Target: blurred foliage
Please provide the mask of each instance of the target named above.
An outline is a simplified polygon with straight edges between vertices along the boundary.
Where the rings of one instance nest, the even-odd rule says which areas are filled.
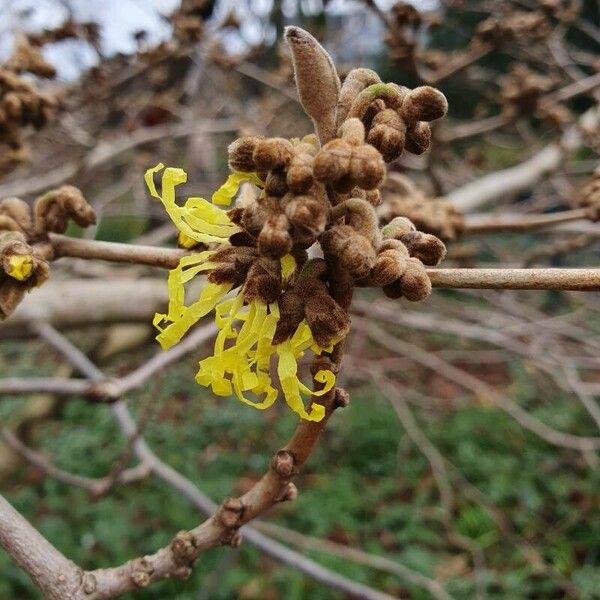
[[[578,453],[553,448],[530,434],[495,407],[462,403],[446,411],[416,411],[423,431],[446,457],[456,496],[453,529],[483,549],[486,565],[478,576],[490,599],[565,598],[557,580],[571,580],[580,599],[599,598],[600,519],[594,499],[600,486],[600,473],[588,465]],[[268,519],[305,534],[348,543],[377,554],[383,554],[429,576],[439,576],[458,599],[476,597],[471,554],[453,544],[442,521],[437,488],[427,461],[405,434],[388,402],[371,386],[354,389],[351,406],[337,414],[298,482],[300,494],[295,505],[278,507]],[[138,416],[148,402],[151,418],[146,431],[147,440],[163,459],[216,499],[245,490],[266,467],[269,455],[288,437],[295,424],[292,414],[282,409],[264,413],[248,409],[232,399],[215,399],[193,383],[194,359],[182,361],[129,400]],[[27,466],[2,484],[8,499],[68,556],[86,568],[114,565],[167,544],[176,531],[194,526],[203,518],[182,496],[153,478],[126,488],[117,488],[108,497],[91,502],[84,491],[56,483]],[[342,596],[242,544],[241,550],[217,549],[202,556],[189,581],[160,583],[138,593],[135,598],[222,599],[334,599]],[[73,400],[63,402],[60,415],[37,426],[33,441],[65,469],[95,478],[106,474],[124,446],[109,409]],[[539,402],[540,387],[534,385],[518,360],[510,366],[514,399],[536,416],[556,426],[585,432],[588,420],[577,404],[555,391],[550,403]],[[332,569],[400,597],[429,598],[428,594],[388,574],[381,574],[323,553],[308,554]],[[44,350],[39,343],[1,342],[1,361],[10,361],[14,375],[31,373]],[[25,575],[0,554],[0,599],[39,597]],[[17,413],[22,398],[0,403],[0,420],[5,423]],[[495,512],[475,500],[455,473],[460,473],[485,496]],[[130,354],[115,361],[110,369],[120,373],[143,356]],[[493,517],[500,512],[512,533],[505,532]],[[52,372],[52,362],[46,360],[40,374]],[[535,565],[541,559],[546,562],[548,573]],[[93,346],[93,336],[86,336],[87,345]],[[438,336],[437,344],[448,343]]]

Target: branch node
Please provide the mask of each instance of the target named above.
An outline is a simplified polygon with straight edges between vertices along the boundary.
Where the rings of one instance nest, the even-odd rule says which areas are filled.
[[[190,532],[184,531],[180,531],[174,537],[170,545],[174,561],[178,566],[190,568],[193,564],[197,556],[197,549],[194,537]]]
[[[350,402],[350,396],[347,390],[338,386],[335,390],[334,405],[337,408],[344,408],[348,406]]]
[[[95,576],[91,573],[87,572],[83,574],[82,581],[82,589],[85,594],[93,594],[97,589],[97,581]]]
[[[281,450],[276,453],[271,462],[271,467],[276,474],[281,478],[285,480],[291,479],[298,472],[294,455],[290,452],[286,450]]]
[[[282,494],[279,499],[279,502],[292,502],[296,500],[298,496],[298,488],[293,482],[289,482],[285,488]]]
[[[131,579],[138,588],[146,588],[151,582],[151,576],[154,570],[152,564],[144,557],[133,560],[132,566]]]
[[[242,502],[239,498],[231,497],[227,497],[223,502],[217,511],[216,516],[217,521],[221,523],[223,527],[229,530],[236,529],[241,525],[241,521],[244,510],[244,506]],[[226,543],[229,543],[229,538]]]

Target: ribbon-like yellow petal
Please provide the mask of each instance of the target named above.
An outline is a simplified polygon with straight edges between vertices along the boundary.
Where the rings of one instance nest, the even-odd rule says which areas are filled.
[[[219,205],[229,205],[236,194],[242,182],[247,181],[251,182],[260,187],[264,187],[264,182],[260,179],[256,173],[236,172],[232,172],[228,177],[224,184],[212,195],[212,203]]]

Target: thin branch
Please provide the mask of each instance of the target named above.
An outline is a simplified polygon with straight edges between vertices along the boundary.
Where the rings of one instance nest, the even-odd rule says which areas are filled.
[[[404,340],[397,339],[387,333],[376,325],[368,324],[368,332],[374,341],[387,349],[407,356],[429,369],[434,370],[449,380],[471,391],[479,398],[486,398],[510,415],[525,428],[551,444],[561,447],[575,449],[583,452],[600,450],[600,437],[584,437],[558,431],[548,426],[532,416],[512,400],[469,373],[449,363],[438,356]],[[365,323],[355,318],[355,327],[367,328]]]
[[[594,269],[573,269],[543,268],[525,269],[509,268],[505,269],[485,268],[477,269],[458,268],[454,269],[426,269],[433,287],[438,288],[508,289],[515,290],[549,290],[600,291],[600,268]]]
[[[333,542],[329,540],[312,537],[275,524],[260,521],[256,525],[257,529],[271,536],[291,544],[304,550],[322,552],[365,566],[398,576],[411,584],[426,590],[435,598],[439,600],[451,600],[452,598],[440,583],[421,574],[407,567],[396,560],[392,560],[385,557],[368,553],[356,548]]]
[[[138,481],[147,477],[150,471],[147,465],[141,463],[135,466],[121,471],[114,476],[109,475],[101,478],[91,478],[78,475],[56,467],[53,463],[40,453],[29,448],[24,444],[9,429],[3,428],[0,431],[0,438],[19,456],[39,470],[45,475],[62,483],[81,488],[89,492],[92,496],[97,497],[105,494],[115,484],[127,484]]]
[[[480,233],[515,232],[522,232],[538,230],[564,223],[587,219],[589,214],[587,210],[583,208],[575,209],[546,214],[500,214],[496,215],[492,213],[474,214],[465,215],[465,234]]]

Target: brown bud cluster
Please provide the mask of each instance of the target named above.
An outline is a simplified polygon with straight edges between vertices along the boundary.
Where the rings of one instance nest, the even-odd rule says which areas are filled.
[[[46,62],[41,53],[39,46],[32,43],[29,37],[22,35],[17,35],[13,53],[0,67],[0,174],[12,168],[18,163],[27,159],[28,155],[24,140],[24,130],[28,127],[40,129],[53,120],[61,105],[60,97],[55,93],[40,90],[37,85],[26,75],[30,74],[46,78],[55,77],[55,68]]]
[[[542,75],[531,70],[524,64],[515,64],[507,74],[501,78],[501,102],[506,115],[513,118],[522,114],[530,115],[554,125],[560,126],[573,120],[569,110],[561,104],[546,101],[543,96],[553,88],[557,82],[553,77]]]
[[[548,36],[552,29],[551,24],[544,13],[540,11],[527,12],[515,10],[511,14],[501,17],[493,15],[478,24],[472,41],[473,45],[484,44],[491,44],[498,47],[507,42],[524,38],[532,40],[540,40]]]
[[[49,277],[49,267],[47,257],[52,254],[47,235],[49,232],[60,233],[64,232],[70,218],[83,227],[95,223],[95,213],[78,189],[71,186],[64,186],[37,198],[32,211],[27,203],[17,198],[8,198],[0,201],[0,319],[9,316],[27,292],[34,287],[41,285]]]
[[[280,343],[290,338],[304,318],[307,322],[318,345],[322,347],[326,347],[346,336],[349,330],[350,322],[348,315],[336,301],[331,297],[325,281],[327,274],[327,268],[323,259],[314,259],[306,263],[292,286],[285,290],[279,299],[279,306],[281,317],[278,323],[274,338],[274,343]]]
[[[439,90],[429,86],[422,86],[411,90],[393,83],[383,84],[375,72],[364,69],[360,69],[349,73],[342,87],[338,109],[338,121],[348,118],[357,118],[363,123],[366,133],[366,141],[380,152],[386,162],[390,162],[398,158],[404,149],[415,154],[421,154],[428,149],[431,139],[431,131],[429,123],[444,116],[447,111],[447,100]]]
[[[262,138],[255,136],[241,137],[229,146],[229,165],[233,170],[258,174],[264,181],[264,190],[258,198],[247,197],[231,211],[230,217],[255,239],[262,254],[278,259],[296,247],[306,248],[313,244],[324,230],[328,220],[329,203],[325,189],[315,176],[315,160],[318,150],[318,141],[313,134],[301,139],[289,140],[281,138]]]
[[[376,73],[368,69],[353,69],[340,87],[329,56],[308,33],[293,27],[286,30],[286,40],[292,49],[294,69],[302,106],[313,121],[316,133],[297,140],[253,135],[238,138],[228,148],[228,163],[233,172],[252,174],[253,184],[243,183],[228,218],[240,228],[229,239],[230,245],[221,247],[209,259],[214,265],[208,277],[211,282],[240,287],[245,302],[278,303],[280,315],[273,341],[277,344],[289,339],[304,320],[308,325],[317,344],[324,348],[346,336],[349,328],[348,306],[353,285],[380,287],[389,297],[420,301],[432,291],[425,265],[435,265],[446,255],[443,241],[425,231],[419,231],[409,220],[390,213],[391,222],[381,231],[376,207],[381,204],[381,189],[386,173],[386,163],[399,157],[405,149],[417,154],[426,151],[431,138],[430,122],[445,116],[448,101],[440,91],[428,86],[409,89],[393,83],[383,83]],[[319,243],[324,258],[307,261],[307,248]],[[321,106],[317,80],[328,80],[326,102]],[[452,218],[447,225],[437,227],[450,237],[450,227],[460,227]],[[409,9],[404,18],[397,8],[397,19],[405,18],[407,25],[416,23]],[[302,55],[316,68],[315,72],[300,64]],[[290,270],[290,254],[295,260],[295,269]]]
[[[49,266],[41,252],[28,244],[25,235],[18,231],[0,231],[0,320],[11,314],[28,291],[33,288],[42,284],[49,277]],[[15,273],[15,258],[18,262],[18,273]]]
[[[420,230],[434,235],[445,241],[451,241],[457,239],[464,230],[464,216],[449,202],[443,198],[429,198],[407,178],[401,175],[395,174],[385,186],[391,191],[385,193],[385,201],[378,209],[377,213],[382,223],[388,223],[396,217],[407,217]]]

